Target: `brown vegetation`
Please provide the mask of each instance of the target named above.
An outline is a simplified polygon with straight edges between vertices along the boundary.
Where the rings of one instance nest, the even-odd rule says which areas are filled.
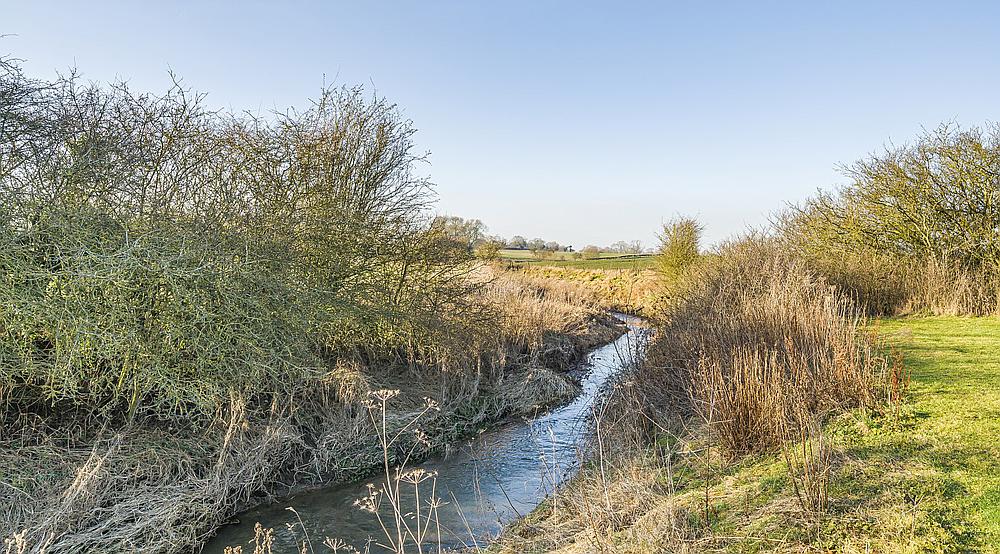
[[[692,413],[709,424],[729,453],[738,454],[772,449],[784,442],[802,407],[811,415],[860,406],[872,408],[884,399],[891,368],[886,363],[879,342],[864,333],[860,312],[792,257],[782,252],[775,241],[751,237],[725,246],[688,273],[684,297],[670,309],[638,378],[649,392],[647,404],[670,413]]]
[[[590,297],[592,302],[610,309],[630,314],[649,315],[654,311],[659,300],[658,280],[655,271],[643,269],[609,269],[537,266],[529,266],[519,269],[527,278],[539,278],[551,283],[564,283],[556,286],[567,286],[582,291]]]
[[[761,551],[892,549],[929,544],[942,551],[977,544],[960,516],[948,510],[945,492],[907,501],[906,483],[932,482],[936,477],[896,474],[882,481],[874,477],[885,469],[871,465],[863,452],[845,453],[827,432],[866,435],[879,425],[895,430],[911,375],[869,325],[866,316],[907,314],[988,315],[998,311],[996,231],[999,218],[996,177],[1000,172],[1000,131],[995,128],[962,130],[946,125],[919,138],[915,144],[886,150],[845,169],[852,182],[835,193],[825,193],[781,215],[771,236],[752,235],[705,253],[698,251],[698,223],[680,218],[665,226],[659,266],[662,286],[656,306],[657,335],[645,361],[609,399],[597,423],[600,437],[593,466],[530,517],[514,526],[498,545],[501,551],[666,551],[679,552],[729,549]],[[842,497],[830,494],[835,479]]]

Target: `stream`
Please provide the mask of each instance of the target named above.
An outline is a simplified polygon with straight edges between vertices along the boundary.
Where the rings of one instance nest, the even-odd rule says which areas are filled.
[[[429,524],[427,544],[437,545],[437,525],[440,529],[441,544],[448,549],[486,545],[508,523],[530,512],[558,486],[577,472],[588,435],[592,408],[611,378],[642,355],[647,333],[638,317],[614,314],[628,326],[628,332],[612,342],[591,351],[575,372],[580,377],[581,393],[571,401],[529,420],[516,420],[484,432],[445,455],[433,457],[414,467],[437,473],[435,496],[444,503],[437,509],[437,519]],[[368,543],[371,552],[386,552],[388,542],[376,516],[355,506],[355,501],[367,495],[367,483],[380,483],[379,475],[364,481],[335,485],[290,496],[275,503],[255,508],[238,515],[238,522],[222,527],[202,552],[209,554],[222,553],[226,545],[243,545],[244,552],[251,552],[255,522],[274,529],[274,554],[298,554],[302,541],[307,538],[316,553],[331,551],[323,544],[327,537],[339,539],[363,552]],[[415,507],[412,484],[403,484],[404,490],[399,503],[410,511]],[[420,483],[421,509],[425,511],[432,481]],[[382,518],[391,530],[393,515],[382,510]]]

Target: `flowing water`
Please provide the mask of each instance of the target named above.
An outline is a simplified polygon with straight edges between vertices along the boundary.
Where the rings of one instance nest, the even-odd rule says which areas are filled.
[[[638,318],[618,314],[630,330],[613,342],[593,350],[579,369],[582,389],[575,399],[532,420],[512,422],[478,435],[447,455],[430,459],[416,467],[437,473],[435,496],[445,503],[437,509],[437,517],[428,528],[428,543],[436,545],[438,524],[442,544],[449,548],[486,544],[504,525],[534,509],[554,488],[573,475],[578,469],[595,401],[615,374],[639,358],[643,349],[645,333]],[[329,551],[322,544],[326,537],[339,539],[363,551],[369,540],[371,552],[385,552],[385,533],[374,514],[359,509],[353,503],[368,493],[367,483],[380,483],[377,476],[366,481],[337,485],[292,496],[273,504],[256,508],[241,514],[236,523],[223,527],[202,552],[221,553],[226,545],[245,545],[253,536],[256,521],[275,530],[275,554],[299,553],[297,545],[307,537],[317,553]],[[413,485],[404,484],[400,504],[409,512],[417,505],[413,495]],[[420,483],[421,508],[425,513],[432,481]],[[382,511],[382,518],[393,529],[391,512]]]

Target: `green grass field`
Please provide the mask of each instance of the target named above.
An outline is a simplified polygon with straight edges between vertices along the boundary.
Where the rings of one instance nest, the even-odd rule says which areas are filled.
[[[654,256],[646,254],[624,254],[609,252],[601,252],[596,259],[577,259],[572,252],[553,252],[547,258],[538,257],[527,250],[512,250],[506,249],[500,251],[500,258],[514,263],[537,266],[568,267],[582,269],[642,269],[651,268],[655,260]]]
[[[1000,320],[993,318],[935,317],[931,318],[887,320],[881,323],[882,329],[904,354],[904,362],[912,371],[912,389],[910,401],[899,423],[858,442],[853,447],[856,453],[882,467],[897,467],[909,471],[904,481],[912,484],[893,491],[914,505],[929,504],[942,521],[941,534],[945,550],[966,551],[977,549],[1000,553],[1000,392]],[[893,484],[884,477],[874,483]]]

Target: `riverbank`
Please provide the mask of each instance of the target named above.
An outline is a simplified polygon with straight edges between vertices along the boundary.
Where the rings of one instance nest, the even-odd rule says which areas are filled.
[[[367,387],[370,391],[391,390],[394,394],[387,430],[392,435],[407,431],[419,431],[419,436],[408,437],[390,455],[390,463],[397,463],[397,456],[405,454],[411,464],[451,449],[470,437],[514,419],[530,417],[578,395],[580,388],[579,376],[572,370],[594,348],[614,341],[626,332],[625,325],[604,311],[589,314],[570,328],[545,333],[532,361],[513,363],[497,380],[478,384],[476,394],[441,407],[438,400],[437,384],[430,380],[416,381],[389,377],[379,380],[379,388]],[[232,510],[235,514],[277,501],[281,498],[370,477],[383,463],[381,451],[373,434],[357,435],[358,426],[328,430],[327,440],[336,440],[339,446],[327,464],[327,472],[316,477],[301,478],[290,484],[279,483]],[[405,429],[407,422],[426,407],[429,398],[439,407],[421,417],[416,428]],[[343,435],[335,439],[329,438],[331,433]]]
[[[629,323],[629,333],[593,350],[569,373],[580,386],[571,400],[523,417],[509,418],[472,435],[450,443],[448,448],[425,461],[409,459],[403,472],[432,475],[433,484],[423,483],[421,497],[434,495],[443,503],[434,511],[433,528],[422,546],[451,548],[475,545],[485,546],[504,524],[530,511],[557,485],[575,472],[590,429],[591,409],[610,381],[640,356],[645,335],[639,328],[637,319],[622,315],[618,318]],[[204,552],[221,553],[225,546],[245,544],[255,533],[255,523],[271,530],[273,553],[298,552],[304,542],[314,547],[336,540],[362,549],[369,536],[380,542],[394,538],[391,532],[387,538],[374,514],[358,507],[356,501],[371,494],[366,485],[371,480],[379,490],[387,476],[375,475],[366,480],[295,495],[240,515],[238,524],[223,528]],[[410,488],[407,484],[394,502],[412,512],[417,504]],[[380,514],[391,530],[393,519],[389,501],[382,500]],[[416,539],[406,532],[405,544],[416,549]],[[437,503],[427,498],[424,509]]]
[[[577,388],[565,372],[587,351],[620,335],[624,331],[588,292],[563,283],[505,272],[488,277],[481,294],[485,301],[506,306],[510,319],[498,339],[504,341],[502,357],[485,359],[481,372],[450,374],[443,368],[409,368],[335,364],[326,376],[324,403],[302,402],[292,411],[261,419],[238,401],[212,425],[202,430],[172,422],[142,421],[100,430],[52,425],[50,421],[24,419],[3,436],[0,460],[0,518],[5,537],[13,540],[13,551],[61,552],[131,550],[140,544],[144,552],[180,552],[195,548],[233,514],[292,491],[360,477],[381,463],[381,455],[363,404],[372,390],[401,390],[389,420],[394,426],[431,401],[439,408],[421,426],[421,435],[405,437],[417,459],[503,419],[527,414],[574,395]]]
[[[996,499],[1000,493],[1000,453],[994,439],[1000,429],[994,414],[1000,409],[1000,322],[994,318],[915,317],[878,320],[874,325],[900,353],[912,380],[907,400],[895,411],[880,413],[858,409],[830,417],[822,430],[830,464],[824,477],[827,500],[824,506],[806,511],[800,501],[802,479],[794,479],[785,453],[779,452],[733,460],[724,455],[702,425],[661,433],[657,448],[616,458],[601,480],[601,467],[592,466],[560,493],[561,502],[550,501],[511,528],[492,552],[707,552],[997,552],[1000,539],[1000,513]],[[609,503],[591,501],[585,510],[584,499],[610,499]]]

